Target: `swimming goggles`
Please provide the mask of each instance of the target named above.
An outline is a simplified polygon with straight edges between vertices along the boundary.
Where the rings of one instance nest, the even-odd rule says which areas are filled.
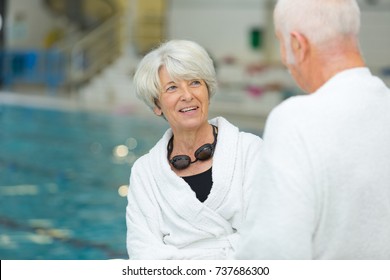
[[[203,161],[210,159],[213,155],[215,148],[217,140],[217,127],[213,125],[212,124],[213,130],[214,141],[212,144],[208,143],[203,145],[194,152],[195,160],[191,162],[191,158],[187,155],[180,155],[174,156],[171,160],[170,157],[173,150],[173,135],[171,138],[168,143],[167,149],[168,151],[168,160],[175,169],[181,170],[186,168],[190,166],[190,164],[197,162],[198,160]]]

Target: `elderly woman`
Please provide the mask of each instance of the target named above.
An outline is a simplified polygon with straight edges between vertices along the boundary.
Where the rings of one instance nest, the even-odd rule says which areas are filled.
[[[127,232],[127,248],[130,259],[226,259],[231,257],[235,250],[241,225],[245,218],[251,189],[258,186],[257,178],[262,144],[261,138],[252,134],[241,132],[224,118],[218,117],[209,121],[208,114],[210,99],[215,93],[217,85],[213,62],[205,50],[194,42],[182,40],[172,40],[147,54],[140,63],[134,77],[136,93],[157,115],[165,118],[170,127],[150,152],[137,160],[132,167],[126,212]]]

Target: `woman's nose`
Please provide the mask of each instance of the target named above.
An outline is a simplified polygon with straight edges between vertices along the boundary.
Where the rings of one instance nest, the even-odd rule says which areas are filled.
[[[187,87],[183,87],[183,89],[181,99],[184,101],[189,101],[193,99],[193,96],[190,88],[186,86]]]

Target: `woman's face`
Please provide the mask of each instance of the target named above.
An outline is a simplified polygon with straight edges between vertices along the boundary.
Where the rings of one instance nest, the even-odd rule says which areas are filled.
[[[204,81],[199,79],[191,80],[181,80],[173,81],[173,80],[168,73],[165,67],[162,67],[159,72],[159,76],[162,88],[158,102],[158,107],[155,107],[154,112],[158,115],[163,114],[169,123],[173,130],[179,129],[180,130],[188,130],[197,128],[206,122],[208,118],[209,98],[207,85]]]

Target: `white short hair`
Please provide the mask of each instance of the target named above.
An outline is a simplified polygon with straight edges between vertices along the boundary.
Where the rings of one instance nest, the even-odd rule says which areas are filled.
[[[152,110],[156,105],[155,101],[159,98],[162,89],[159,74],[161,67],[165,66],[169,75],[175,80],[180,79],[186,80],[199,79],[204,80],[208,89],[209,99],[215,94],[217,87],[217,80],[213,61],[205,49],[195,42],[186,40],[171,40],[161,45],[147,54],[140,62],[134,76],[135,91],[138,98],[145,102]]]
[[[274,20],[276,31],[280,32],[282,36],[286,39],[293,30],[301,33],[309,39],[313,43],[319,46],[327,43],[327,41],[342,36],[357,36],[360,28],[360,10],[356,0],[278,0],[274,12]]]

